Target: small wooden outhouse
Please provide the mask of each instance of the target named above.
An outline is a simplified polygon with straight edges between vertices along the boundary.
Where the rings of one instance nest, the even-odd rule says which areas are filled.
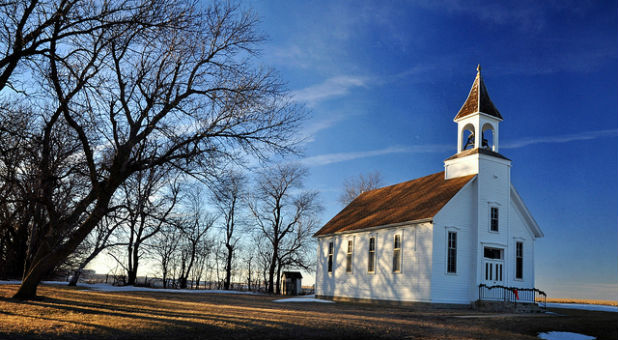
[[[302,276],[300,272],[294,271],[283,271],[281,279],[282,284],[281,295],[297,295],[301,294],[302,290]]]

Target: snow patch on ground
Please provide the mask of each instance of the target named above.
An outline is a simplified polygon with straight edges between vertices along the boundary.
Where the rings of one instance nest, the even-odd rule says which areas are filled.
[[[261,293],[244,291],[224,290],[204,290],[182,289],[171,289],[153,288],[129,286],[115,286],[103,283],[92,284],[82,283],[76,284],[81,287],[96,291],[107,292],[153,292],[176,293],[190,293],[227,294],[259,295],[263,295]],[[59,281],[43,281],[40,283],[47,285],[67,285],[69,282]],[[0,284],[21,284],[21,281],[0,281]]]
[[[328,303],[334,303],[334,301],[328,300],[319,299],[315,298],[315,295],[307,295],[305,296],[292,298],[288,298],[275,300],[273,302],[285,303],[286,302],[309,302]]]
[[[529,314],[516,314],[510,313],[512,314],[500,313],[495,313],[493,314],[483,314],[463,315],[457,315],[453,317],[458,318],[470,319],[477,318],[495,318],[514,317],[527,317],[531,315]]]
[[[578,333],[568,332],[552,331],[550,332],[539,333],[538,336],[540,339],[551,340],[592,340],[596,339],[595,337],[582,334]]]
[[[573,309],[577,309],[593,311],[616,312],[618,312],[618,307],[612,306],[602,305],[586,304],[564,303],[547,303],[546,306],[548,308],[558,308]]]
[[[563,316],[565,315],[549,311],[545,311],[544,313],[546,314],[558,316]]]
[[[87,284],[83,283],[78,285],[89,289],[97,291],[112,292],[133,292],[137,291],[142,292],[153,292],[176,293],[198,293],[221,294],[232,294],[255,295],[261,295],[260,293],[245,291],[223,290],[205,290],[183,289],[174,289],[152,288],[143,287],[125,286],[114,286],[107,284],[100,283],[98,284]]]
[[[21,284],[21,281],[7,280],[0,280],[0,285],[5,284],[5,285],[12,284]]]

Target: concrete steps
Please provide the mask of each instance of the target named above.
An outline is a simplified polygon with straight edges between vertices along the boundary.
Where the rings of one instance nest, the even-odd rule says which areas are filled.
[[[519,303],[499,301],[493,301],[477,300],[472,304],[472,308],[479,311],[488,312],[515,313],[539,313],[544,311],[535,303]]]

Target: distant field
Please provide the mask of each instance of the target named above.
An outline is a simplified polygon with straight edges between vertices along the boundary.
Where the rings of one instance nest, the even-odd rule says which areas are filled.
[[[219,294],[188,294],[149,292],[98,292],[60,286],[42,286],[39,290],[40,299],[28,302],[15,301],[9,298],[17,289],[17,285],[0,285],[0,339],[52,338],[91,339],[308,339],[324,338],[355,339],[361,338],[454,339],[536,339],[536,333],[550,331],[566,331],[586,334],[602,339],[618,339],[617,313],[559,309],[553,310],[563,316],[544,314],[507,315],[485,314],[466,309],[408,308],[376,305],[345,303],[322,304],[318,303],[277,303],[272,301],[280,297],[266,296]]]
[[[618,302],[617,301],[605,300],[583,299],[575,299],[553,298],[547,298],[547,302],[550,303],[565,303],[588,304],[605,305],[610,306],[618,306]]]

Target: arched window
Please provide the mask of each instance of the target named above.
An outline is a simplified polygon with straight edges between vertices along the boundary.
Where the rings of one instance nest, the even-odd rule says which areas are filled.
[[[462,150],[473,149],[475,146],[475,136],[474,127],[472,124],[468,124],[463,128],[462,139]]]
[[[493,126],[489,123],[485,123],[483,126],[482,131],[482,138],[481,147],[486,149],[493,150],[495,149],[494,138],[494,130]]]

